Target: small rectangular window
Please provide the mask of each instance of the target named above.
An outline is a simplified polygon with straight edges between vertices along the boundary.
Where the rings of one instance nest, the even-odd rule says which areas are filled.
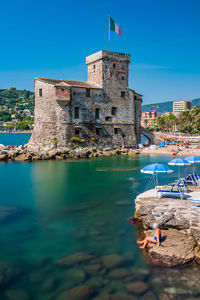
[[[137,96],[135,94],[134,99],[135,100],[137,100]]]
[[[118,128],[114,128],[114,132],[115,134],[119,134],[120,133],[120,129]]]
[[[112,107],[111,109],[111,113],[112,115],[116,115],[117,107]]]
[[[75,128],[75,135],[80,135],[80,128]]]
[[[106,118],[105,116],[105,121],[112,122],[112,117],[108,116]]]
[[[87,88],[86,91],[86,97],[90,97],[90,89]]]
[[[39,89],[39,97],[42,97],[42,89]]]
[[[79,107],[75,107],[74,113],[74,117],[75,119],[79,119],[80,109]]]
[[[95,111],[95,118],[98,119],[99,119],[100,115],[100,108],[96,108]]]
[[[100,128],[96,128],[96,135],[100,135]]]
[[[121,91],[121,97],[125,97],[125,91]]]

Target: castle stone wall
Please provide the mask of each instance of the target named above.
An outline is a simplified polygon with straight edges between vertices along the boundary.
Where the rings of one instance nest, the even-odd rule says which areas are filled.
[[[35,124],[32,136],[29,145],[34,148],[57,145],[61,147],[66,147],[70,142],[72,137],[78,137],[84,140],[86,144],[91,142],[91,137],[100,146],[113,146],[118,147],[122,146],[129,147],[137,147],[140,140],[141,96],[128,88],[128,65],[130,61],[130,56],[125,54],[100,51],[97,53],[86,58],[88,69],[88,80],[84,86],[84,82],[76,82],[72,85],[73,81],[61,80],[59,81],[42,78],[36,78],[35,83]],[[99,109],[99,117],[96,116],[96,109]],[[40,92],[42,90],[42,97]]]

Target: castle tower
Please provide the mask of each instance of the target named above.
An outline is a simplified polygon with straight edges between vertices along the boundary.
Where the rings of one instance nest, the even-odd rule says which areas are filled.
[[[112,90],[112,97],[114,91],[117,91],[117,94],[119,94],[119,90],[123,90],[128,89],[128,81],[129,71],[130,55],[121,53],[106,51],[102,50],[87,57],[86,58],[86,62],[88,69],[88,82],[99,85],[106,93],[109,97]]]
[[[91,145],[91,137],[95,140],[96,145],[102,147],[106,146],[117,147],[137,147],[140,140],[141,108],[142,95],[138,94],[133,90],[128,87],[128,83],[130,55],[121,53],[105,51],[102,50],[87,57],[86,62],[88,70],[88,81],[82,81],[36,77],[35,81],[35,122],[32,136],[29,145],[34,148],[47,147],[64,147],[73,146],[73,141],[84,141],[85,145]]]

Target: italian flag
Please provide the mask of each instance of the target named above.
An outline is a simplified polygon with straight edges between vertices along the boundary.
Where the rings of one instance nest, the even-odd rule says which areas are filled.
[[[110,17],[110,30],[116,32],[120,37],[121,35],[121,28],[116,24],[114,20]]]

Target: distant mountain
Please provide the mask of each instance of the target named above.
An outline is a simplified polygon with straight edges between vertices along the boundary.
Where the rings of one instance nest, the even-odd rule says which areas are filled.
[[[142,112],[153,110],[157,110],[158,113],[171,112],[173,112],[173,101],[166,101],[168,102],[156,103],[144,105],[142,105]],[[192,107],[198,105],[200,105],[200,98],[192,100]]]

